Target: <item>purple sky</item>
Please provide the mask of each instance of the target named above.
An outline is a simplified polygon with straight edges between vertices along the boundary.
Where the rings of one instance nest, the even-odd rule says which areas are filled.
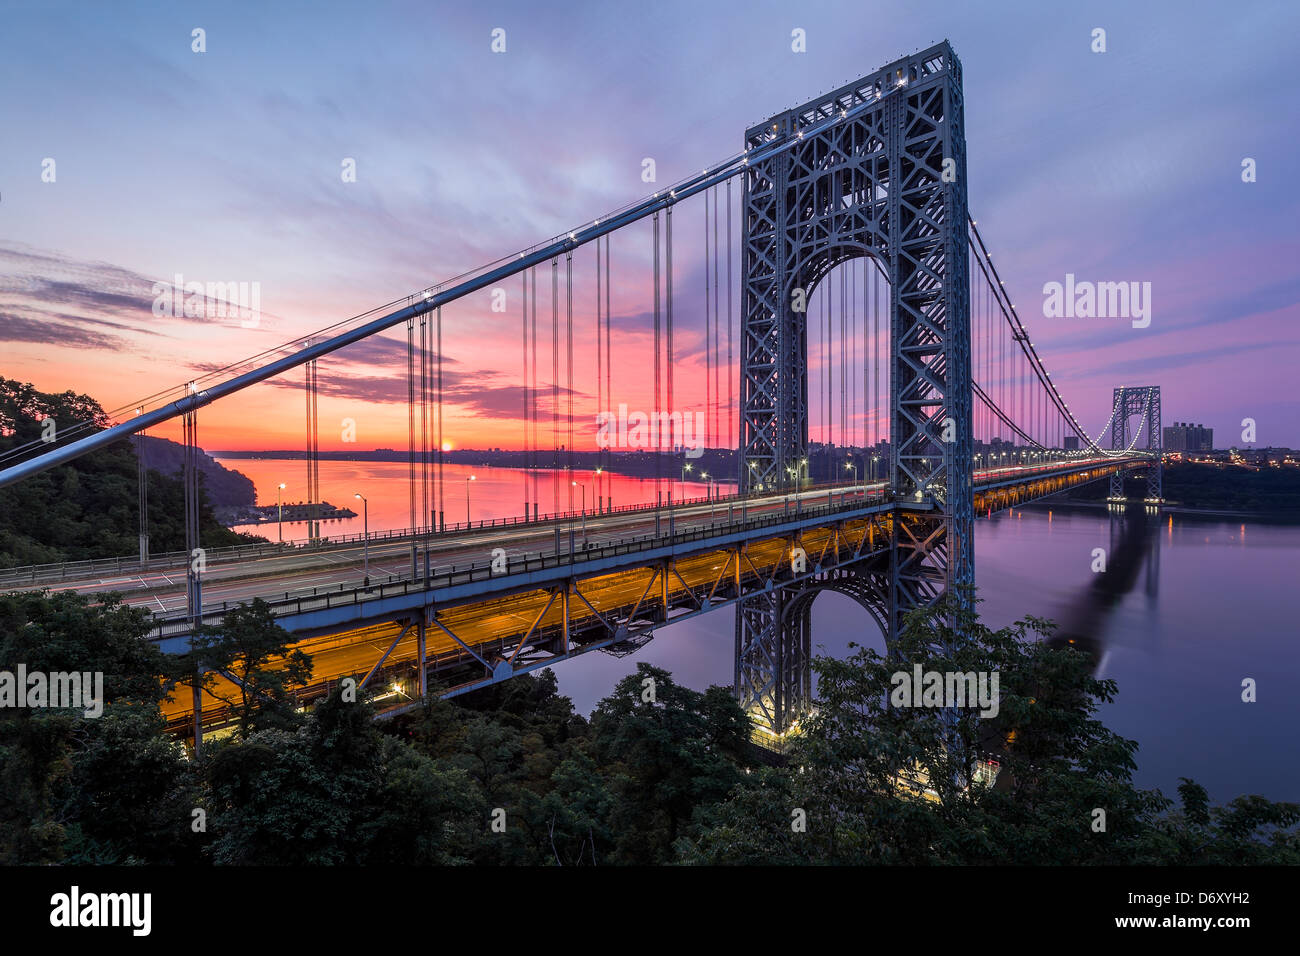
[[[1300,445],[1292,376],[1300,358],[1294,38],[1300,33],[1300,7],[1279,4],[1141,3],[737,3],[441,4],[45,4],[7,10],[0,47],[0,373],[51,390],[84,389],[112,408],[191,377],[192,370],[254,353],[550,237],[646,194],[641,159],[653,156],[663,185],[739,150],[745,126],[947,37],[964,63],[970,206],[1038,349],[1085,428],[1101,429],[1116,384],[1161,384],[1165,418],[1212,425],[1220,447],[1235,443],[1244,417],[1257,419],[1259,444]],[[457,314],[446,352],[464,373],[462,425],[516,401],[518,326],[493,316],[482,302]],[[151,315],[149,284],[174,276],[260,282],[265,320],[257,329]],[[1122,320],[1044,318],[1042,286],[1070,273],[1082,280],[1151,282],[1152,324],[1141,330]],[[270,386],[205,416],[212,447],[271,447],[301,428],[300,398]],[[702,291],[698,219],[683,216],[678,277],[686,364],[699,364],[689,316]],[[340,393],[372,379],[381,392],[405,359],[377,347],[324,370]],[[633,277],[614,320],[628,355],[645,345]],[[406,411],[393,403],[374,409],[366,447],[390,442]],[[614,243],[618,263],[645,261],[649,244]],[[357,183],[341,182],[342,158],[357,159]],[[207,53],[191,52],[192,28],[205,29]],[[791,52],[792,29],[806,30],[807,53]],[[490,51],[492,29],[506,30],[506,53]],[[1106,53],[1091,52],[1093,28],[1106,30]],[[1242,182],[1241,162],[1256,160],[1258,182]],[[56,160],[56,182],[41,182],[44,159]],[[249,432],[253,412],[266,435]]]

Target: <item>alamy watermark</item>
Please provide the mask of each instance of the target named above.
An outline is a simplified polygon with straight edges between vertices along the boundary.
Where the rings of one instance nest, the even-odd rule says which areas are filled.
[[[129,928],[136,937],[151,935],[152,894],[148,892],[134,892],[108,893],[82,892],[79,886],[73,884],[68,892],[53,894],[50,899],[51,910],[49,920],[51,926],[57,928]]]
[[[892,690],[888,700],[893,707],[957,708],[980,707],[979,717],[995,718],[999,711],[999,672],[954,672],[922,671],[921,664],[916,664],[911,672],[899,671],[891,675]]]
[[[154,282],[151,290],[154,297],[152,310],[155,317],[170,316],[180,318],[239,318],[241,328],[256,328],[260,323],[261,309],[260,283],[256,281],[248,282],[186,282],[183,275],[178,273],[174,277],[174,283]]]
[[[1151,320],[1151,282],[1106,282],[1076,281],[1074,274],[1068,272],[1063,283],[1052,281],[1043,285],[1044,300],[1043,315],[1047,318],[1131,318],[1133,328],[1147,328]]]
[[[701,457],[704,450],[706,420],[704,412],[662,412],[648,413],[640,411],[629,412],[627,404],[619,404],[617,412],[602,411],[596,415],[597,428],[596,443],[599,448],[683,450],[686,457],[693,459]]]
[[[28,708],[81,709],[86,718],[99,718],[103,712],[103,672],[56,672],[28,671],[25,664],[18,664],[15,671],[0,670],[0,708]]]

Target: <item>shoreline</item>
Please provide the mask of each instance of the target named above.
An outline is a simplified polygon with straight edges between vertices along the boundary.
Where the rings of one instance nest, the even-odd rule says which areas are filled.
[[[1300,512],[1280,511],[1238,511],[1219,509],[1205,509],[1166,504],[1160,506],[1160,512],[1194,517],[1219,518],[1240,518],[1273,523],[1295,524],[1300,522]],[[1022,510],[1052,510],[1070,508],[1094,511],[1109,511],[1110,505],[1104,501],[1099,502],[1066,500],[1053,501],[1049,496],[1017,507]],[[1133,499],[1128,505],[1139,505],[1143,503]]]

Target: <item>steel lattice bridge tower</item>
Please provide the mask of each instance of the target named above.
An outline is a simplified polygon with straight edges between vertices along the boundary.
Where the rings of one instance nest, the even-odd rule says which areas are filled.
[[[1112,450],[1131,450],[1136,447],[1143,447],[1154,459],[1152,466],[1146,471],[1146,502],[1156,504],[1163,502],[1162,442],[1163,438],[1160,386],[1123,386],[1115,388],[1110,428]],[[1111,476],[1109,483],[1109,500],[1113,502],[1125,502],[1123,473],[1117,473]],[[1135,415],[1140,417],[1135,430],[1130,425],[1130,418]],[[1145,432],[1145,445],[1140,444]]]
[[[744,490],[795,487],[809,449],[807,313],[798,308],[836,265],[861,256],[876,259],[890,285],[889,489],[897,498],[932,503],[932,514],[894,537],[886,566],[868,563],[846,569],[805,591],[780,590],[742,601],[736,615],[736,682],[742,701],[780,732],[809,706],[810,598],[818,588],[838,588],[869,608],[891,639],[906,611],[973,583],[971,385],[966,173],[961,66],[951,47],[945,44],[896,62],[814,101],[774,116],[746,132],[747,148],[795,137],[795,148],[751,166],[744,179],[742,432],[739,482]],[[838,116],[844,120],[807,135],[805,129]]]
[[[417,707],[434,675],[451,697],[592,651],[631,653],[666,624],[735,605],[735,693],[760,730],[779,739],[812,707],[811,608],[818,593],[836,589],[864,607],[892,646],[906,614],[951,594],[966,601],[973,581],[973,519],[1105,478],[1117,498],[1127,469],[1147,469],[1149,500],[1161,498],[1159,386],[1116,389],[1109,450],[1087,435],[1052,382],[968,212],[961,65],[946,41],[750,128],[742,152],[647,197],[535,246],[117,410],[111,427],[87,421],[60,428],[57,442],[0,449],[1,488],[168,422],[184,423],[186,551],[150,556],[141,458],[140,556],[0,571],[0,589],[59,586],[96,594],[105,577],[142,576],[130,599],[154,612],[152,639],[167,652],[185,652],[200,626],[220,626],[228,610],[255,597],[266,601],[279,624],[310,645],[317,683],[303,692],[308,700],[344,680],[405,687]],[[576,251],[595,252],[597,395],[603,326],[605,411],[611,408],[610,235],[619,231],[654,244],[653,363],[639,353],[632,377],[653,371],[655,416],[681,416],[673,397],[673,220],[687,200],[704,199],[713,198],[714,348],[718,347],[718,188],[741,182],[741,276],[726,289],[739,292],[739,394],[737,444],[737,493],[618,506],[597,490],[592,511],[584,484],[581,507],[542,514],[525,470],[522,514],[476,521],[448,524],[442,474],[442,308],[520,280],[524,451],[572,488],[580,483],[562,472],[556,424],[548,459],[539,443],[538,268],[549,274],[552,410],[559,410],[561,301],[567,317],[567,396],[573,397],[573,277]],[[309,510],[320,504],[316,361],[361,340],[406,328],[409,480],[384,489],[408,498],[410,524],[375,539],[321,538],[317,521],[306,540],[203,551],[199,539],[198,416],[203,407],[278,376],[305,373]],[[871,264],[874,290],[889,289],[870,342],[888,375],[888,397],[863,394],[863,444],[854,445],[841,375],[841,440],[825,442],[828,477],[810,485],[809,303],[837,266]],[[190,722],[195,741],[226,717],[194,686],[193,697],[166,714],[175,728]],[[866,413],[880,410],[887,426],[871,447],[885,456],[885,479],[840,470],[867,456]],[[841,372],[848,338],[867,347],[865,284],[862,332],[846,333],[841,283]],[[387,563],[387,580],[369,574],[371,557]],[[325,565],[336,578],[320,586]]]

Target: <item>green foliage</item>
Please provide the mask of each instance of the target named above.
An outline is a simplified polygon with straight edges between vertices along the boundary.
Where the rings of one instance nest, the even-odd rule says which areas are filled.
[[[0,568],[137,554],[139,522],[137,460],[132,442],[125,440],[0,490]],[[57,394],[39,392],[29,384],[0,378],[0,452],[33,443],[39,447],[44,433],[43,419],[54,420],[56,435],[78,423],[91,422],[97,431],[111,424],[101,406],[90,397],[69,392]],[[150,548],[155,553],[184,550],[184,491],[181,481],[152,471],[148,472]],[[220,547],[261,540],[227,530],[216,521],[201,486],[200,541],[204,547]]]
[[[1294,515],[1300,512],[1300,469],[1293,467],[1263,467],[1256,469],[1237,466],[1220,466],[1191,462],[1184,462],[1166,467],[1164,474],[1165,497],[1188,507],[1214,510],[1249,511]]]
[[[1138,790],[1131,781],[1136,743],[1113,734],[1096,719],[1097,706],[1115,697],[1115,682],[1093,678],[1090,658],[1072,647],[1053,648],[1043,641],[1052,625],[1031,617],[994,632],[972,613],[949,604],[911,614],[890,658],[864,648],[847,660],[817,659],[818,709],[795,744],[788,767],[750,778],[710,813],[703,837],[678,846],[684,861],[705,863],[962,864],[1297,863],[1299,806],[1250,797],[1210,811],[1204,790],[1187,780],[1181,788],[1184,810],[1167,814],[1172,803],[1157,791]],[[917,663],[926,671],[998,672],[1000,705],[997,717],[978,718],[975,707],[943,709],[890,706],[891,674]],[[994,756],[1002,766],[992,789],[975,779],[978,761]],[[796,810],[806,815],[806,833],[791,828]],[[1105,830],[1093,826],[1097,809],[1105,811]]]
[[[576,714],[548,669],[449,700],[433,696],[413,714],[377,722],[370,703],[345,701],[338,690],[304,716],[293,713],[290,686],[306,674],[264,604],[233,613],[223,634],[207,633],[192,655],[166,660],[145,639],[147,617],[107,596],[97,605],[76,594],[0,596],[0,650],[5,668],[103,670],[106,706],[99,720],[66,710],[0,710],[0,863],[107,863],[528,865],[693,864],[1300,864],[1300,806],[1247,796],[1213,807],[1203,787],[1184,779],[1177,808],[1161,794],[1132,786],[1136,744],[1110,733],[1096,718],[1097,708],[1116,694],[1114,682],[1096,679],[1085,653],[1048,646],[1049,623],[1032,618],[992,631],[972,613],[948,606],[911,615],[890,657],[857,648],[848,660],[818,659],[819,702],[779,767],[753,762],[748,722],[728,690],[681,688],[665,670],[642,663],[598,704],[589,722]],[[237,732],[208,744],[198,764],[166,733],[158,708],[165,670],[184,678],[198,659],[240,676],[250,691],[235,701]],[[926,670],[998,672],[999,714],[982,718],[977,705],[949,710],[891,705],[894,673],[918,663]],[[984,786],[976,772],[990,756],[1001,762],[995,787]],[[1097,808],[1106,812],[1105,830],[1093,828]]]
[[[188,815],[197,798],[181,745],[166,735],[158,705],[164,692],[159,678],[166,665],[162,654],[144,638],[150,627],[147,613],[122,606],[115,595],[100,596],[98,604],[71,592],[52,594],[25,593],[0,595],[0,668],[13,673],[21,663],[30,672],[101,672],[104,710],[99,718],[89,718],[80,710],[0,708],[0,863],[93,862],[181,862],[196,858],[196,846],[188,837]]]
[[[722,799],[738,783],[743,772],[741,760],[749,735],[749,723],[730,693],[717,686],[702,694],[675,684],[668,672],[641,662],[636,673],[619,680],[612,695],[599,702],[592,719],[593,753],[606,770],[616,801],[610,823],[616,838],[610,862],[639,864],[668,862],[676,840],[692,832],[697,809]],[[646,680],[653,680],[654,700],[648,699]]]
[[[236,717],[239,735],[245,739],[258,730],[275,728],[291,729],[300,723],[292,686],[304,687],[311,678],[312,661],[301,649],[293,648],[294,638],[276,623],[269,604],[260,599],[229,610],[220,626],[202,628],[187,653],[173,657],[169,662],[172,679],[178,684],[193,687],[196,680],[206,692],[223,701]],[[234,686],[233,692],[222,692],[221,686]],[[225,685],[218,682],[218,675],[228,678]]]

